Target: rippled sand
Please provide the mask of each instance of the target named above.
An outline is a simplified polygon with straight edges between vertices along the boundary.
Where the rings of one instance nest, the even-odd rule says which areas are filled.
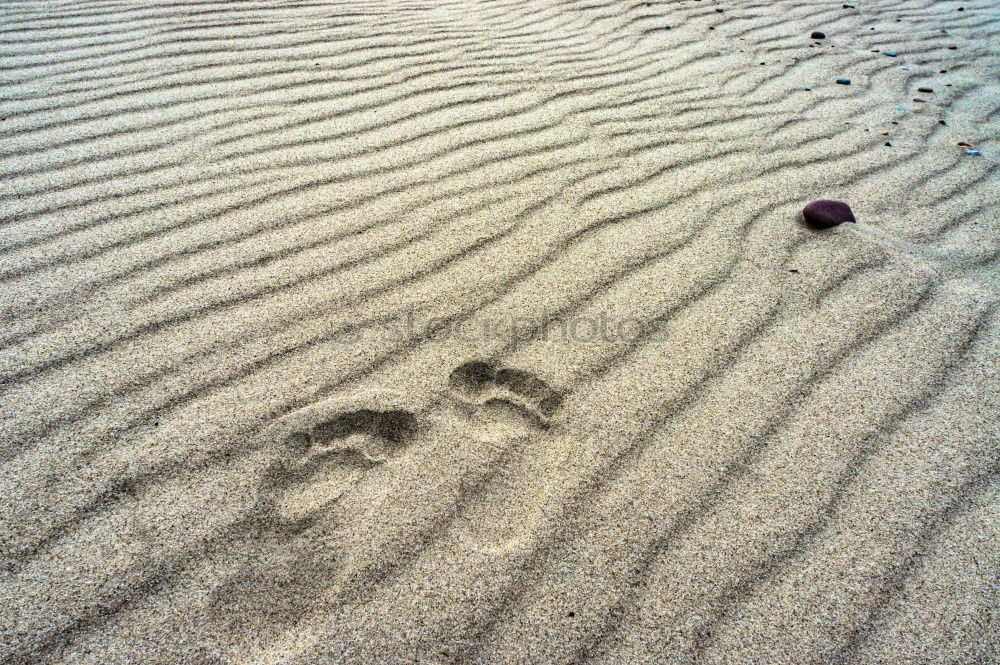
[[[0,661],[12,663],[789,663],[994,663],[1000,634],[1000,226],[1000,10],[995,2],[742,0],[647,2],[600,0],[176,0],[5,1],[0,7]],[[818,197],[848,201],[859,222],[817,232],[801,224],[802,205]]]

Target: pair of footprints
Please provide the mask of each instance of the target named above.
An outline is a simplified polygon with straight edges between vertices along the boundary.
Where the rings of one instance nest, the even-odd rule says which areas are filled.
[[[360,474],[400,455],[421,432],[421,421],[405,396],[387,392],[365,394],[349,399],[327,399],[289,414],[276,423],[278,438],[288,443],[293,457],[285,472],[301,481],[313,478],[324,467],[338,470],[340,479],[321,494],[334,499]],[[521,370],[503,367],[491,362],[475,360],[461,365],[449,374],[447,397],[463,405],[466,412],[516,412],[521,420],[538,430],[548,430],[553,415],[562,403],[562,396],[534,374]]]

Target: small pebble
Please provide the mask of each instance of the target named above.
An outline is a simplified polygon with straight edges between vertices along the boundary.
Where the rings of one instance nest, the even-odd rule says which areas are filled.
[[[913,98],[913,100],[911,101],[918,103],[924,103],[927,101],[921,98]]]
[[[968,155],[975,156],[981,156],[981,152],[977,150],[969,149],[966,151]]]
[[[968,143],[963,141],[957,143],[958,146],[967,147],[971,148],[972,146]]]
[[[855,223],[856,219],[849,205],[841,201],[827,200],[816,200],[807,204],[803,210],[803,217],[808,224],[817,228],[830,228],[846,222]]]
[[[807,87],[804,88],[804,90],[809,91],[813,90],[812,89],[812,88],[807,86]]]
[[[851,80],[846,78],[840,78],[836,79],[836,84],[847,85],[851,85]]]
[[[847,8],[851,8],[851,9],[855,8],[855,5],[851,4],[843,4],[842,7],[846,9]]]
[[[892,146],[891,142],[885,142],[884,146],[890,147]]]
[[[919,87],[917,92],[926,93],[933,93],[933,89],[928,87]]]
[[[813,39],[825,39],[826,35],[823,32],[819,31],[815,31],[811,33],[810,37]]]
[[[907,111],[907,108],[904,106],[896,106],[895,108],[900,111]]]
[[[897,53],[892,51],[884,51],[883,54],[890,57],[897,57]]]

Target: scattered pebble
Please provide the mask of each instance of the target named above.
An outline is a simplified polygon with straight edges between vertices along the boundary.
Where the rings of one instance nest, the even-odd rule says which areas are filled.
[[[926,93],[933,93],[933,89],[928,87],[919,87],[917,92]]]
[[[891,142],[885,142],[885,144],[884,145],[888,147],[892,147],[892,146]]]
[[[855,5],[851,4],[843,4],[842,7],[846,9],[852,9],[856,8]]]
[[[810,91],[813,89],[811,87],[807,86],[803,88],[805,89],[803,90]]]
[[[847,85],[851,85],[851,80],[846,78],[840,78],[836,79],[836,84]]]
[[[846,222],[856,223],[856,219],[849,205],[841,201],[827,200],[815,200],[806,205],[803,211],[803,217],[808,224],[817,228],[830,228]]]
[[[815,31],[811,33],[810,37],[813,39],[825,39],[826,36],[824,32],[819,31]]]
[[[973,156],[981,156],[981,152],[977,150],[969,149],[966,150],[967,154]]]
[[[971,148],[973,146],[972,145],[966,142],[962,141],[957,143],[958,146],[967,147]]]
[[[892,57],[897,57],[897,53],[893,51],[883,51],[882,53],[887,56]]]
[[[912,101],[918,103],[924,103],[927,101],[921,98],[913,98]]]
[[[907,111],[907,108],[904,106],[896,106],[895,108],[900,111],[904,111],[903,112]]]

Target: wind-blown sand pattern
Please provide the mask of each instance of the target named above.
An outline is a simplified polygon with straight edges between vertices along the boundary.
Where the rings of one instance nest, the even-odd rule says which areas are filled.
[[[990,0],[820,1],[403,0],[7,1],[0,5],[2,96],[0,191],[0,496],[0,663],[1000,663],[1000,390],[1000,187],[1000,7]],[[849,202],[859,222],[817,232],[801,224],[802,206],[821,197]]]

